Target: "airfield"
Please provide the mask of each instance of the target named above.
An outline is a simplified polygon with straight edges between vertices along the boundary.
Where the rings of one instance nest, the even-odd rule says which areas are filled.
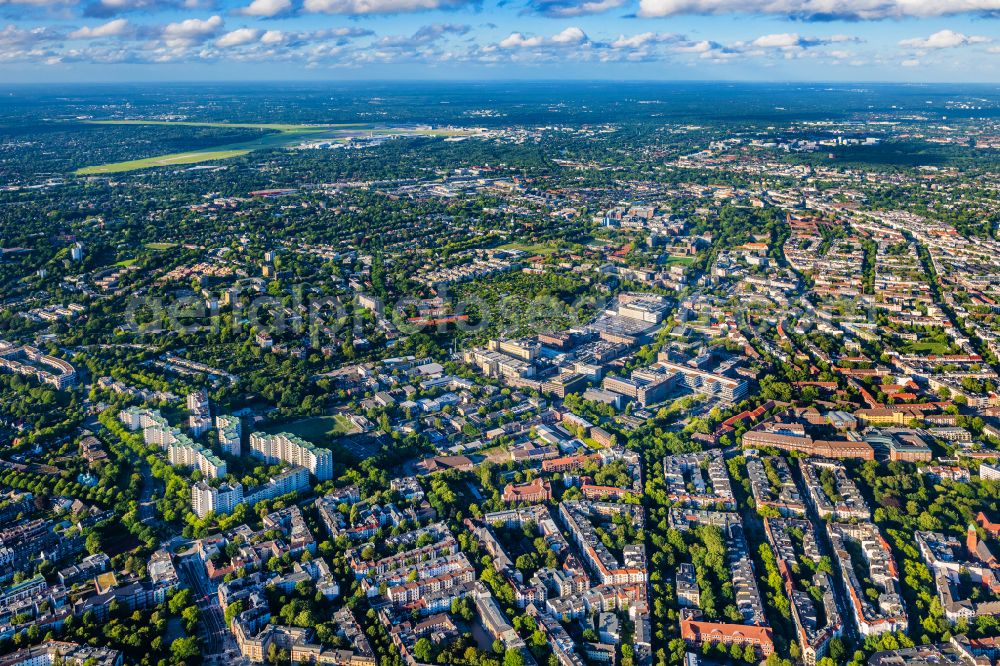
[[[81,176],[120,173],[149,168],[187,165],[235,158],[257,150],[290,148],[308,141],[346,142],[352,139],[369,136],[434,136],[449,137],[471,135],[473,131],[451,128],[434,129],[410,127],[398,127],[363,124],[314,124],[181,122],[144,120],[93,120],[87,124],[122,125],[140,125],[155,126],[160,125],[225,128],[256,129],[267,133],[253,140],[155,156],[140,159],[88,166],[77,170],[75,174]]]

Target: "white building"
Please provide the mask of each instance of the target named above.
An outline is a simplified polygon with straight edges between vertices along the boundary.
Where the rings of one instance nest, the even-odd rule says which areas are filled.
[[[217,489],[204,482],[198,482],[192,486],[191,508],[199,518],[204,518],[210,511],[220,515],[232,513],[238,505],[245,503],[252,507],[260,502],[303,490],[309,487],[309,471],[303,467],[296,466],[245,492],[243,486],[239,482],[223,483]]]
[[[328,449],[318,447],[292,434],[286,433],[269,434],[265,433],[251,433],[250,438],[250,445],[252,454],[262,458],[269,463],[283,461],[290,464],[304,467],[320,481],[332,479],[332,452]]]
[[[982,463],[979,468],[979,474],[982,480],[1000,480],[1000,466],[986,463]]]
[[[192,510],[199,518],[203,518],[211,512],[221,515],[232,513],[239,504],[243,502],[244,497],[242,484],[236,482],[232,484],[224,483],[217,488],[210,486],[202,480],[192,486]]]
[[[118,418],[131,431],[142,430],[144,442],[148,445],[154,445],[166,451],[167,457],[171,464],[197,468],[205,475],[211,478],[224,477],[228,472],[226,463],[209,449],[194,441],[178,429],[170,426],[169,422],[154,410],[147,410],[131,407],[120,412]]]
[[[231,415],[220,415],[215,418],[215,426],[218,430],[218,435],[220,448],[227,454],[237,457],[241,455],[241,422],[239,418]]]
[[[205,432],[209,430],[212,426],[210,410],[210,404],[207,391],[201,389],[191,393],[187,397],[187,408],[190,413],[189,418],[189,427],[194,437],[199,437]]]

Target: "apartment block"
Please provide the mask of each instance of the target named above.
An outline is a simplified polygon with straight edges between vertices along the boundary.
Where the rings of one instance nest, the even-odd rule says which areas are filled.
[[[321,481],[332,479],[332,452],[328,449],[319,447],[292,434],[286,433],[271,434],[255,432],[250,435],[250,446],[252,454],[263,459],[269,463],[275,463],[281,461],[306,468],[314,476]]]

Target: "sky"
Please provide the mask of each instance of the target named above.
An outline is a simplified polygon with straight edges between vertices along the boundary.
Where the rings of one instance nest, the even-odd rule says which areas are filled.
[[[1000,83],[1000,0],[0,0],[0,83],[309,80],[481,80],[542,79],[959,82]]]

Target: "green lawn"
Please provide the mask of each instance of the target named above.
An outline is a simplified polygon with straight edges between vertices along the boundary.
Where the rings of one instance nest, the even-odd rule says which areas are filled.
[[[548,244],[532,244],[513,242],[497,247],[501,250],[520,250],[535,255],[540,255],[545,256],[553,254],[558,251],[556,247]]]
[[[670,255],[666,263],[668,265],[684,265],[686,266],[691,264],[695,261],[695,257],[678,255]]]
[[[146,244],[146,248],[153,250],[164,250],[171,249],[177,246],[177,243],[165,242],[151,242]]]
[[[945,343],[939,343],[931,341],[923,342],[909,342],[902,346],[901,353],[908,354],[945,355],[952,353],[949,345]]]
[[[296,435],[314,443],[323,444],[336,437],[357,432],[353,424],[345,417],[339,414],[332,416],[324,416],[307,418],[297,421],[266,427],[263,431],[272,433],[285,432]]]

